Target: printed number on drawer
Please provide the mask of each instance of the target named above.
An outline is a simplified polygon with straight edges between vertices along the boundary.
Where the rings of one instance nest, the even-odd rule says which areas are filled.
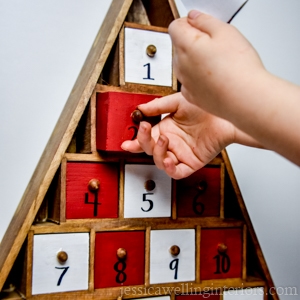
[[[143,165],[127,164],[125,167],[125,176],[124,199],[124,218],[131,218],[166,217],[171,217],[171,178],[167,176],[164,172],[160,170],[154,165]]]

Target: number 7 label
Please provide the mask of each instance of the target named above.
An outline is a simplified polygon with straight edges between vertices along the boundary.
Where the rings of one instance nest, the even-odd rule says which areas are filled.
[[[33,256],[32,279],[32,295],[40,294],[82,290],[88,290],[89,258],[89,233],[69,233],[67,234],[51,234],[35,235],[33,243]],[[64,254],[64,259],[59,256],[60,252]]]

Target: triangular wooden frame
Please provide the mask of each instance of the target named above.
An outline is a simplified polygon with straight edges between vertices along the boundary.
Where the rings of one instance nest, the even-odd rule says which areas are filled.
[[[94,90],[105,63],[124,22],[130,8],[132,4],[133,0],[113,0],[110,8],[100,30],[97,35],[87,58],[53,132],[28,185],[6,233],[0,245],[0,290],[1,290],[7,278],[32,225],[49,187],[62,161],[64,155],[70,143],[74,133]],[[234,189],[244,219],[255,247],[257,256],[269,288],[274,286],[254,230],[235,177],[226,150],[222,150],[221,155],[224,162]],[[179,16],[174,0],[168,0],[170,7],[175,19]],[[271,299],[278,299],[278,295],[273,295]]]

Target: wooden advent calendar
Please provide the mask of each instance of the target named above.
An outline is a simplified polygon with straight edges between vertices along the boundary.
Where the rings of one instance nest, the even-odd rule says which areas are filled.
[[[119,145],[125,140],[135,138],[142,115],[135,111],[138,104],[178,91],[178,84],[172,70],[172,45],[167,30],[168,25],[178,15],[175,3],[171,0],[114,0],[52,136],[0,247],[0,281],[1,299],[155,299],[159,300],[224,299],[235,290],[246,291],[254,300],[279,299],[275,293],[269,293],[273,283],[242,198],[225,150],[202,169],[182,180],[173,180],[155,166],[151,157],[144,154],[134,154],[123,152]],[[160,121],[161,116],[143,119],[154,125]]]

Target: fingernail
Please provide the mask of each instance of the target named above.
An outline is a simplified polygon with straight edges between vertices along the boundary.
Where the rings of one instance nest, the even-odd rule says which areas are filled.
[[[166,168],[169,167],[169,164],[166,158],[165,160],[164,158],[163,163]]]
[[[128,151],[129,150],[125,147],[127,146],[122,145],[124,144],[122,142],[121,147],[124,151]]]
[[[192,19],[196,19],[201,13],[200,11],[195,10],[191,10],[188,14],[188,18]]]
[[[141,121],[139,128],[139,129],[141,132],[145,132],[147,128],[146,124],[142,122]]]
[[[145,104],[140,104],[135,108],[139,109],[142,108]]]
[[[157,143],[159,146],[163,146],[164,142],[164,139],[160,136],[157,142]]]

